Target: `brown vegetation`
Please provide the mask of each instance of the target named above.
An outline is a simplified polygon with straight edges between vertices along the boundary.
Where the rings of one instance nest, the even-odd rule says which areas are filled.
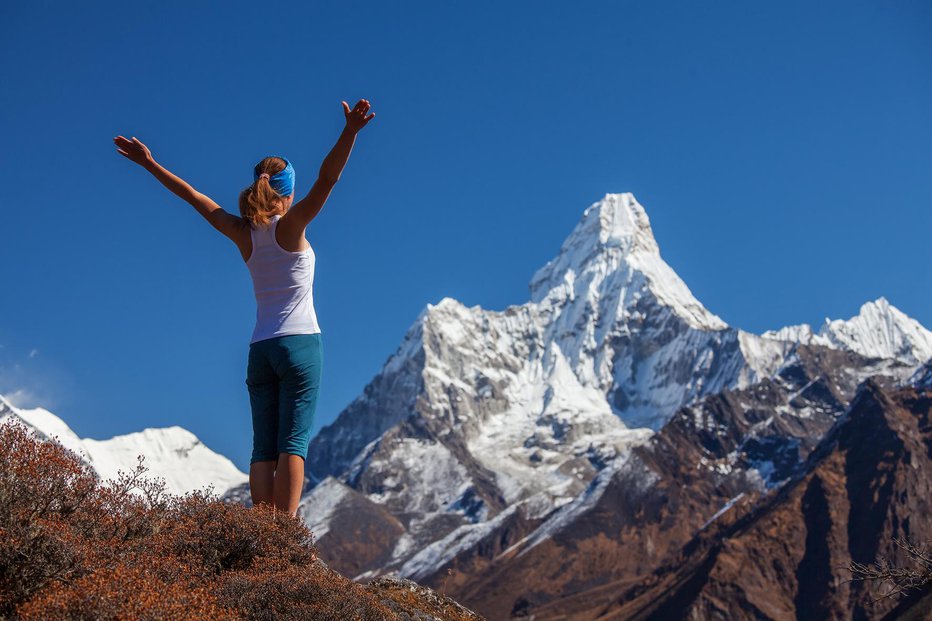
[[[333,571],[317,558],[312,534],[300,520],[265,507],[251,508],[220,502],[208,490],[177,496],[166,492],[163,481],[146,478],[142,459],[135,470],[107,483],[98,480],[91,468],[57,442],[37,440],[23,425],[10,421],[0,426],[0,618],[41,619],[296,619],[385,620],[417,618],[428,619],[475,620],[481,617],[423,587],[399,588],[401,582],[379,581],[363,587]]]

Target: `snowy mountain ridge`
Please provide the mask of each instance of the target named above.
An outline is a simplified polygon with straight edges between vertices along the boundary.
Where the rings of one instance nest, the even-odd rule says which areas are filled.
[[[116,436],[107,440],[82,439],[60,418],[43,408],[26,409],[16,408],[0,394],[0,423],[13,419],[24,424],[41,437],[47,439],[55,438],[64,446],[77,454],[104,480],[115,478],[119,471],[131,472],[137,465],[137,456],[143,455],[148,476],[164,478],[168,492],[182,494],[211,485],[217,493],[222,494],[232,487],[244,484],[249,478],[227,458],[210,450],[191,432],[178,426],[157,429],[149,428],[139,432]]]
[[[932,333],[924,328],[921,324],[890,304],[883,296],[862,305],[857,315],[847,320],[832,320],[827,317],[817,334],[806,323],[763,333],[764,338],[827,346],[832,348],[853,351],[869,358],[897,359],[909,364],[919,365],[932,357]]]

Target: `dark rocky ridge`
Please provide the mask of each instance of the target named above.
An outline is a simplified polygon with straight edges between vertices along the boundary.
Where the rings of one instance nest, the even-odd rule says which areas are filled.
[[[920,593],[901,602],[889,599],[877,600],[871,584],[848,581],[848,561],[873,562],[879,553],[904,567],[909,561],[891,540],[897,536],[924,542],[932,540],[932,431],[932,392],[911,387],[892,389],[870,379],[864,383],[846,415],[814,451],[800,475],[745,516],[696,537],[674,561],[626,591],[599,611],[600,619],[722,618],[811,619],[888,619],[904,614],[932,615],[931,602]]]

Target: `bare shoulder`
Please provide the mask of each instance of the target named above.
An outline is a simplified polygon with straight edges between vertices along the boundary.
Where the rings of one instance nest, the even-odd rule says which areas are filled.
[[[280,218],[277,226],[276,235],[276,240],[283,249],[293,252],[299,252],[308,249],[310,245],[306,238],[306,231],[307,225],[298,218],[293,217],[289,218],[291,211],[289,211]]]

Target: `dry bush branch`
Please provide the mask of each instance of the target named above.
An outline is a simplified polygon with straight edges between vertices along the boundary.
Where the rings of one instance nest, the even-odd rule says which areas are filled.
[[[909,566],[897,565],[885,557],[880,557],[875,563],[865,564],[853,561],[846,567],[853,577],[847,581],[852,582],[860,581],[874,583],[881,591],[880,595],[872,599],[876,602],[890,598],[896,598],[910,591],[932,588],[932,556],[927,549],[902,538],[894,538],[893,543],[904,552],[909,561]]]

